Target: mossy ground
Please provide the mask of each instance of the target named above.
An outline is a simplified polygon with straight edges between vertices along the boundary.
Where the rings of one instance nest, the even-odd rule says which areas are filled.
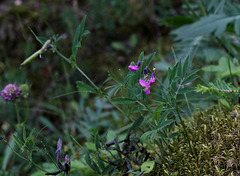
[[[240,175],[240,106],[238,105],[233,108],[233,111],[220,110],[216,107],[212,109],[205,112],[200,111],[194,115],[191,121],[187,125],[187,129],[190,139],[194,153],[195,154],[191,154],[188,146],[183,136],[183,133],[173,140],[171,147],[172,151],[169,155],[165,156],[161,164],[156,164],[154,170],[148,175],[172,175],[220,175]]]

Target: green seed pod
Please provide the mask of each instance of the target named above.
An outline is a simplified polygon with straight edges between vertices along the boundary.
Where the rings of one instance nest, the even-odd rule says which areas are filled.
[[[21,66],[25,65],[25,64],[29,63],[40,55],[46,51],[48,46],[51,42],[50,38],[49,40],[48,40],[43,44],[42,48],[37,51],[34,53],[29,57],[22,63],[21,62]]]

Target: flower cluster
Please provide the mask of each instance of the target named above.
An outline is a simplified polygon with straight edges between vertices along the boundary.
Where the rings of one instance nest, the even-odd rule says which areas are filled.
[[[13,101],[20,96],[21,90],[19,87],[14,84],[10,84],[6,85],[4,89],[1,91],[1,95],[5,100],[9,101]]]
[[[146,94],[150,94],[151,85],[154,83],[155,83],[155,73],[153,72],[151,77],[149,80],[148,73],[148,72],[146,68],[144,70],[144,79],[139,79],[139,84],[140,82],[141,86],[145,87],[144,90],[144,91]]]
[[[154,83],[155,83],[155,73],[153,72],[151,77],[149,80],[148,71],[146,67],[144,70],[144,79],[139,79],[139,82],[141,86],[145,87],[144,90],[144,91],[146,94],[150,94],[151,85]],[[130,65],[129,67],[128,65],[129,70],[133,72],[139,69],[140,64],[141,66],[141,61],[137,61],[139,62],[134,66]]]

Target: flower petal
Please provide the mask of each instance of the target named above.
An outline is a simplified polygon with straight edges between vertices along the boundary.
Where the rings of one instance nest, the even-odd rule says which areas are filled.
[[[129,68],[129,70],[133,72],[137,70],[138,70],[139,66],[137,65],[133,66],[131,65],[127,67]]]
[[[146,87],[150,87],[150,84],[141,79],[139,79],[139,84],[140,82],[141,86]]]
[[[146,87],[144,90],[144,91],[146,94],[150,94],[150,91],[151,87]]]
[[[148,83],[151,85],[151,84],[155,83],[155,73],[152,73],[152,76]]]

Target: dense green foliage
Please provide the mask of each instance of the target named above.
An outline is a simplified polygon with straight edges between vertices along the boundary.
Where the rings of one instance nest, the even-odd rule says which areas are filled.
[[[39,2],[28,1],[0,2],[0,8],[4,9],[0,14],[1,25],[0,34],[1,47],[0,58],[0,86],[1,90],[0,109],[0,154],[1,175],[71,175],[134,175],[163,174],[169,175],[236,174],[239,166],[237,156],[238,138],[237,134],[239,107],[232,109],[239,100],[239,91],[240,7],[238,1],[214,0],[184,1],[113,0],[67,1],[49,2],[44,0]],[[206,109],[212,106],[217,107],[205,113],[200,112],[192,116],[197,108]],[[225,114],[235,111],[231,116]]]

